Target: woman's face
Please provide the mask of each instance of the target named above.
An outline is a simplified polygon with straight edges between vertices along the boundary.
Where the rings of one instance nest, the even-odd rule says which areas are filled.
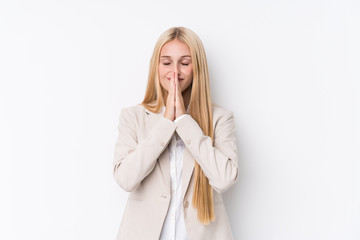
[[[177,74],[181,91],[182,92],[188,88],[191,85],[193,77],[193,71],[190,50],[188,46],[184,43],[177,39],[172,40],[163,45],[160,53],[159,70],[159,76],[161,85],[169,92],[170,83],[170,79],[173,77],[173,73]]]

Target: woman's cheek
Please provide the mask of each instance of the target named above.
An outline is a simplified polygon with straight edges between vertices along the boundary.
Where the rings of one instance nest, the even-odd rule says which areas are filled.
[[[163,78],[164,76],[164,71],[161,69],[159,69],[159,74],[160,78]]]

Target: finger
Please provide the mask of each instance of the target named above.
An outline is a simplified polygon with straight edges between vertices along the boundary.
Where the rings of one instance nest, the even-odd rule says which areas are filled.
[[[180,93],[179,89],[179,85],[178,81],[176,82],[175,83],[176,87],[175,88],[176,101],[178,104],[179,101],[179,96],[180,98],[179,94],[180,95],[179,91]]]
[[[168,94],[170,95],[168,96],[173,96],[174,83],[173,80],[173,75],[171,72],[171,74],[170,77],[171,75],[170,81]]]
[[[175,86],[173,77],[173,73],[171,71],[170,76],[171,76],[170,81],[168,95],[167,104],[168,102],[169,107],[175,108],[175,92],[174,90]],[[171,110],[174,112],[174,109]]]
[[[173,73],[171,73],[170,83],[170,87],[169,92],[170,98],[171,96],[173,100],[174,98],[174,89],[175,85],[174,84]]]
[[[172,102],[174,109],[174,120],[176,117],[176,87],[175,76],[175,72],[173,72],[171,80],[173,84],[172,91]]]
[[[177,102],[177,83],[176,78],[176,74],[174,71],[174,86],[175,84],[174,89],[174,104],[175,102],[174,106],[175,104],[175,108],[176,110]]]
[[[182,96],[181,87],[178,79],[177,77],[176,86],[176,97],[180,99],[177,100],[182,100]]]
[[[177,75],[178,74],[174,73],[174,96],[176,99],[176,93],[177,83],[178,79],[177,81]]]
[[[176,91],[176,95],[177,94],[180,88],[180,86],[178,78],[178,74],[176,72],[175,77],[175,81],[176,89],[175,87]]]
[[[174,76],[175,82],[178,82],[178,73],[174,71]]]
[[[176,115],[177,117],[185,113],[185,110],[183,98],[180,85],[179,82],[180,81],[177,81],[176,88]]]

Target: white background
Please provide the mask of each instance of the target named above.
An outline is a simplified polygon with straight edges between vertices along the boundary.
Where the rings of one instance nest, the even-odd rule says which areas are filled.
[[[235,240],[356,240],[360,239],[360,25],[360,3],[354,0],[242,1],[82,1],[4,1],[0,2],[0,173],[0,239],[68,240],[115,239],[128,195],[115,182],[112,175],[113,150],[117,133],[116,129],[121,108],[140,103],[144,96],[151,54],[157,39],[163,31],[174,26],[185,26],[196,32],[202,40],[207,54],[210,71],[213,101],[235,112],[240,164],[238,183],[223,195]]]

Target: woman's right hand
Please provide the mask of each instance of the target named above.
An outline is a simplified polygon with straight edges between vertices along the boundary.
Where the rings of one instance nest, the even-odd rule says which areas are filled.
[[[164,113],[164,117],[168,118],[169,120],[174,121],[175,119],[175,96],[176,98],[175,91],[175,78],[177,78],[177,74],[174,72],[171,73],[172,76],[170,80],[170,84],[167,98],[165,111]]]

